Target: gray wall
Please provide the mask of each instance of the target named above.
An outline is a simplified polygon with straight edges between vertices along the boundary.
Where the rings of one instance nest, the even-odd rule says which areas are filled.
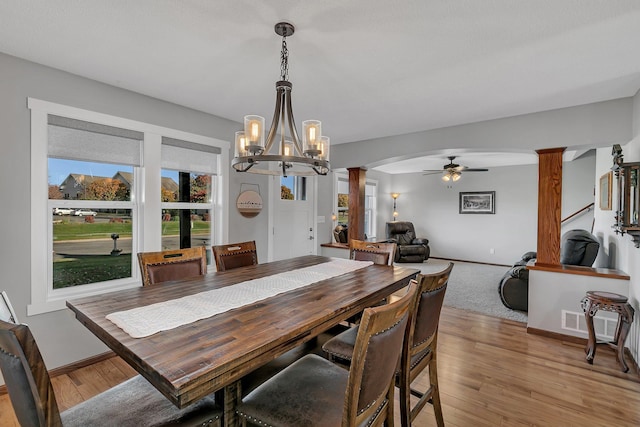
[[[479,148],[487,150],[531,153],[537,149],[562,147],[577,148],[592,148],[610,146],[614,143],[626,143],[631,139],[633,98],[623,98],[615,100],[500,119],[462,125],[409,134],[336,145],[332,148],[332,167],[337,168],[345,168],[359,166],[374,167],[387,162],[391,159],[405,159],[427,154],[441,154],[444,150],[453,148],[474,150]]]
[[[490,168],[489,172],[463,174],[457,183],[445,185],[439,175],[427,176],[420,174],[401,174],[392,176],[392,187],[402,195],[398,198],[399,219],[413,221],[418,237],[425,237],[430,240],[431,254],[435,257],[511,265],[526,251],[536,251],[537,235],[537,165],[518,166]],[[595,165],[595,153],[563,164],[563,218],[594,201],[593,188]],[[470,191],[496,191],[495,214],[459,214],[459,193]],[[586,215],[566,225],[571,228],[591,228],[592,213]]]
[[[0,289],[7,290],[20,319],[30,325],[39,344],[47,365],[51,369],[106,351],[104,346],[66,310],[30,317],[26,317],[26,307],[30,300],[30,115],[27,107],[27,97],[35,98],[180,130],[229,141],[233,140],[234,132],[241,128],[240,124],[77,76],[22,60],[0,53],[0,181],[3,185],[0,191],[3,207],[0,211],[2,255],[0,262],[2,277]],[[243,218],[233,206],[229,211],[229,241],[256,239],[260,249],[259,258],[266,260],[267,236],[266,232],[267,216],[264,212],[252,219]],[[266,178],[230,172],[229,193],[234,203],[243,182],[259,182],[265,203],[268,206]],[[18,182],[22,191],[16,191]]]

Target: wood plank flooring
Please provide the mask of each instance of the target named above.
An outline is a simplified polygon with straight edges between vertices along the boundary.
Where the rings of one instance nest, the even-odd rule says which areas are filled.
[[[527,334],[525,324],[456,309],[444,307],[441,315],[438,355],[438,370],[445,423],[449,427],[518,426],[640,426],[640,377],[633,367],[627,375],[619,371],[613,351],[605,347],[599,347],[593,365],[586,363],[583,346],[550,338]],[[59,406],[63,410],[106,389],[135,374],[127,364],[115,357],[52,379]],[[0,396],[0,426],[18,426],[7,394]],[[427,405],[413,425],[420,427],[436,426],[431,406]],[[396,425],[400,424],[396,401]],[[427,380],[426,372],[416,381]]]

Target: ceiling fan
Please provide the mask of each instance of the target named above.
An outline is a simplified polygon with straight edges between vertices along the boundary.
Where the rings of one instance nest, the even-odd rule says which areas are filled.
[[[442,181],[456,181],[460,179],[462,172],[484,172],[489,170],[485,168],[469,168],[452,162],[455,160],[456,156],[448,156],[450,163],[443,166],[443,170],[424,170],[422,175],[431,175],[435,174],[442,173]]]

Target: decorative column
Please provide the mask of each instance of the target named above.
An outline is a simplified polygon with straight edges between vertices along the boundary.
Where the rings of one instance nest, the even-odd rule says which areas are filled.
[[[537,256],[536,265],[545,266],[560,266],[561,207],[562,203],[562,159],[565,147],[549,149],[536,150],[539,160],[538,187],[538,219],[537,242]]]
[[[349,200],[348,205],[349,209],[348,224],[348,240],[351,241],[353,239],[364,240],[364,223],[365,199],[366,169],[361,167],[348,168],[349,176]]]

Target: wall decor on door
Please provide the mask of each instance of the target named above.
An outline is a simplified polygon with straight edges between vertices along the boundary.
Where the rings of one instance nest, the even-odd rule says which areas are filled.
[[[257,216],[261,212],[263,205],[263,201],[261,196],[259,192],[259,186],[257,184],[258,191],[250,190],[242,191],[242,185],[250,185],[248,184],[241,184],[241,191],[236,201],[236,206],[240,214],[245,217],[249,218]]]
[[[495,214],[495,191],[483,191],[479,192],[459,192],[459,214]]]

